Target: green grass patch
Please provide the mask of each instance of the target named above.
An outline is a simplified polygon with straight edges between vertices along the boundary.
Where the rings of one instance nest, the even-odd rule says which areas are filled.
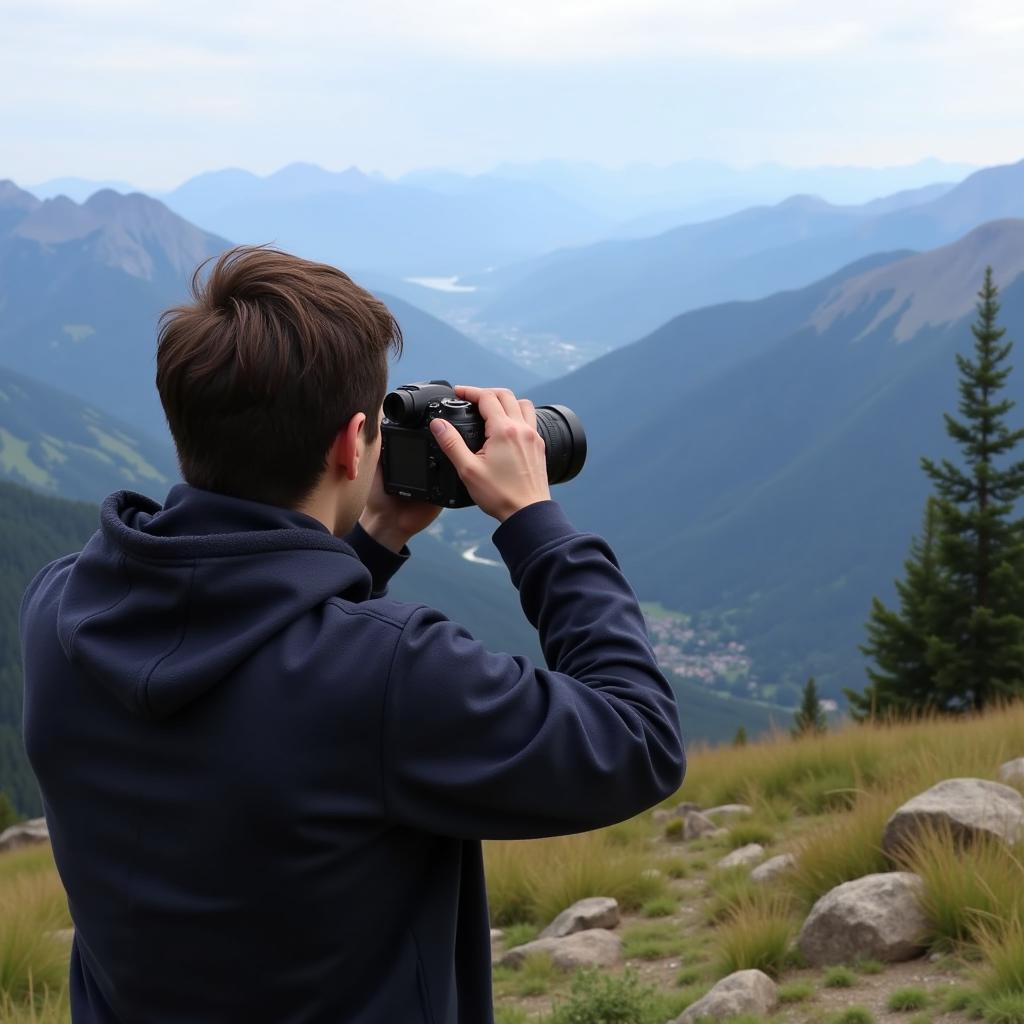
[[[825,974],[822,982],[824,987],[829,988],[850,988],[854,986],[856,982],[856,977],[852,970],[844,966],[833,966],[828,969]]]
[[[498,966],[494,968],[492,974],[494,993],[499,996],[513,996],[524,997],[546,995],[558,979],[558,971],[547,953],[533,953],[525,958],[517,968]]]
[[[508,925],[503,930],[504,934],[503,943],[507,950],[530,942],[537,938],[541,930],[537,925],[530,923],[517,923]]]
[[[681,955],[690,943],[677,924],[665,922],[653,922],[631,926],[623,934],[623,952],[626,959],[656,960]]]
[[[753,820],[740,820],[730,828],[727,844],[731,849],[736,849],[749,844],[757,843],[765,846],[771,843],[775,837],[775,832],[773,828],[761,822]]]
[[[778,994],[780,1003],[785,1004],[796,1004],[805,1002],[813,998],[815,991],[814,986],[807,982],[794,981],[779,986]]]
[[[651,918],[665,917],[670,916],[678,910],[678,902],[674,897],[668,896],[663,896],[647,902],[641,907],[641,914],[646,917]]]
[[[886,1004],[888,1010],[895,1012],[910,1012],[922,1010],[930,1003],[929,995],[924,989],[913,987],[907,987],[895,990],[889,995]]]
[[[786,966],[788,951],[798,927],[792,915],[790,900],[783,894],[769,893],[740,901],[726,921],[718,928],[714,941],[716,973],[721,977],[743,969],[758,969],[776,979]]]
[[[1007,992],[1001,994],[981,997],[977,1005],[983,1019],[989,1024],[1024,1024],[1024,992],[1011,993]]]
[[[672,857],[657,861],[658,867],[667,877],[674,879],[685,879],[689,873],[689,867],[687,862],[684,858],[678,857]]]
[[[860,1006],[851,1006],[829,1018],[827,1024],[875,1024],[875,1018],[867,1008]]]
[[[881,961],[870,959],[858,960],[854,965],[854,969],[859,973],[865,975],[876,975],[884,972],[886,966]]]

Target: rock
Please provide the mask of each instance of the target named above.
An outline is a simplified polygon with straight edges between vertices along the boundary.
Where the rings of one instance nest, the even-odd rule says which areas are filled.
[[[764,848],[760,844],[754,843],[736,849],[718,861],[716,867],[720,869],[726,869],[751,865],[760,861],[764,854]]]
[[[717,827],[712,821],[698,811],[691,811],[683,815],[683,840],[691,840],[715,831]]]
[[[40,817],[13,825],[0,833],[0,851],[7,851],[48,841],[49,836],[45,818]]]
[[[622,960],[622,943],[618,936],[606,929],[590,929],[562,937],[541,938],[506,951],[496,961],[499,965],[519,967],[529,955],[540,953],[549,955],[556,967],[567,970],[588,966],[607,967],[617,965]]]
[[[492,943],[499,942],[504,939],[504,930],[491,928],[490,931],[490,940]]]
[[[708,809],[702,812],[706,816],[710,818],[730,818],[750,816],[753,812],[752,808],[748,805],[742,804],[727,804]]]
[[[590,929],[612,929],[618,924],[620,919],[618,902],[613,898],[605,897],[590,897],[578,901],[558,915],[540,934],[539,938],[559,938]]]
[[[701,809],[699,804],[688,802],[681,802],[675,806],[673,813],[681,818],[693,812],[700,812]]]
[[[915,958],[923,951],[928,925],[920,900],[924,881],[917,875],[907,872],[888,872],[865,876],[839,885],[823,896],[815,903],[799,935],[798,947],[811,966],[848,963],[866,959],[894,962]]]
[[[706,833],[706,838],[712,839],[723,838],[729,836],[730,832],[728,828],[723,827],[719,827],[710,832]]]
[[[927,828],[948,827],[959,844],[966,844],[982,835],[993,836],[1011,843],[1024,835],[1024,796],[1013,788],[993,781],[971,778],[957,778],[943,781],[911,799],[895,811],[886,824],[882,840],[882,848],[888,856],[893,857],[905,843]]]
[[[750,880],[756,883],[765,883],[773,880],[791,870],[796,864],[796,859],[793,854],[788,853],[775,856],[765,861],[753,869],[750,874]]]
[[[999,778],[1002,783],[1010,784],[1015,783],[1019,784],[1024,783],[1024,756],[1004,763],[999,770]]]
[[[754,969],[747,969],[730,974],[714,985],[706,995],[691,1005],[672,1024],[690,1024],[703,1017],[721,1020],[741,1015],[763,1016],[775,1008],[778,1002],[778,987],[764,972]]]

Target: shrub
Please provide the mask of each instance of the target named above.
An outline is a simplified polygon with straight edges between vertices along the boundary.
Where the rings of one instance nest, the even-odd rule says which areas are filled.
[[[826,972],[823,981],[824,986],[828,988],[849,988],[853,987],[856,981],[855,976],[851,970],[844,966],[835,966],[829,968]]]
[[[708,879],[711,890],[711,897],[705,909],[706,920],[710,922],[719,922],[729,917],[741,903],[754,901],[763,890],[750,880],[748,868],[737,867],[717,871]]]
[[[727,845],[732,849],[737,849],[743,846],[754,843],[769,845],[774,840],[774,830],[766,824],[754,820],[738,821],[731,827]]]
[[[981,1000],[989,1002],[996,997],[1024,995],[1024,923],[1018,917],[1006,920],[987,923],[979,927],[976,933],[977,945],[983,957],[985,966],[974,972]]]
[[[989,922],[1014,921],[1024,923],[1024,865],[1021,858],[1022,849],[1014,850],[993,836],[979,836],[966,851],[957,841],[948,825],[938,824],[918,833],[904,845],[897,859],[898,865],[921,875],[925,884],[923,907],[928,918],[934,944],[948,948],[955,948],[966,943],[976,944],[980,932]]]
[[[739,902],[731,915],[718,931],[715,943],[717,973],[722,976],[744,969],[759,969],[776,979],[785,966],[788,950],[797,929],[788,899],[783,895],[770,893]]]
[[[663,1024],[664,1019],[661,1001],[653,989],[643,984],[635,972],[628,968],[622,975],[610,974],[593,969],[579,970],[573,978],[569,994],[565,1000],[557,1003],[550,1019],[552,1024]]]
[[[978,1007],[984,1020],[990,1024],[1024,1024],[1024,993],[1002,993],[1004,994],[982,997],[979,1002]]]
[[[928,993],[919,988],[910,987],[895,990],[889,995],[886,1006],[889,1010],[895,1012],[909,1012],[923,1009],[929,1002]]]
[[[697,984],[702,980],[704,972],[698,968],[692,967],[684,967],[679,973],[676,978],[676,985],[682,988],[685,988]]]
[[[967,989],[956,987],[945,993],[942,1000],[942,1008],[945,1013],[963,1012],[969,1010],[976,1001],[976,994]]]
[[[670,878],[675,879],[683,879],[687,877],[689,872],[687,863],[683,858],[677,857],[672,857],[658,861],[658,866],[661,871]]]
[[[684,822],[682,818],[677,817],[669,820],[665,823],[664,830],[665,838],[674,841],[681,841],[683,837],[684,827]]]

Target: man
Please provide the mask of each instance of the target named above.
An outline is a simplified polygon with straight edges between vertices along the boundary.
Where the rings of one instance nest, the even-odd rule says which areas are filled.
[[[485,416],[486,443],[475,455],[445,423],[432,428],[480,508],[500,522],[493,537],[540,638],[549,669],[487,650],[435,609],[388,600],[386,582],[409,555],[406,542],[439,512],[385,495],[377,467],[388,350],[402,347],[400,331],[385,307],[338,270],[263,248],[241,247],[221,256],[204,284],[193,281],[194,302],[165,313],[158,344],[157,383],[186,483],[172,486],[163,506],[131,490],[114,493],[103,502],[99,529],[83,550],[45,566],[26,590],[21,612],[25,689],[24,732],[75,926],[70,981],[74,1024],[486,1024],[491,1021],[489,929],[480,839],[543,837],[588,830],[628,818],[675,792],[686,766],[673,694],[655,663],[636,598],[602,539],[576,531],[550,496],[533,406],[503,390],[458,388]]]

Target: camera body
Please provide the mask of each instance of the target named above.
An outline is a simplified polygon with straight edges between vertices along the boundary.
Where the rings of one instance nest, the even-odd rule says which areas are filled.
[[[441,449],[430,429],[431,420],[441,417],[459,432],[471,452],[479,451],[485,443],[484,419],[474,404],[457,397],[449,381],[435,380],[398,387],[385,397],[383,409],[381,461],[385,491],[390,494],[449,508],[469,507],[475,504],[451,462]],[[540,406],[536,411],[538,432],[544,440],[549,483],[559,483],[574,478],[583,466],[587,449],[585,432],[577,416],[564,406]]]
[[[460,433],[471,451],[478,451],[485,442],[484,421],[474,405],[457,397],[448,381],[437,380],[404,386],[387,395],[384,404],[385,418],[381,426],[382,440],[381,458],[385,492],[406,498],[452,508],[468,507],[475,504],[450,461],[442,451],[429,428],[434,418],[444,418]]]

